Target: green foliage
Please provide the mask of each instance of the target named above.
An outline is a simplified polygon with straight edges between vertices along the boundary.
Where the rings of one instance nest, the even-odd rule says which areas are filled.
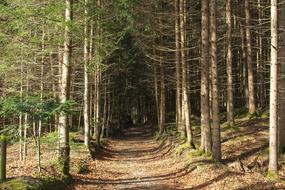
[[[25,96],[23,97],[25,98],[21,98],[18,96],[11,96],[7,98],[2,98],[0,101],[0,116],[4,117],[11,116],[17,116],[21,113],[27,113],[33,116],[43,119],[48,118],[52,116],[61,112],[63,112],[69,115],[76,113],[78,110],[78,104],[73,100],[69,100],[63,103],[59,103],[56,101],[52,99],[47,98],[41,99],[40,95],[34,94],[30,94]]]
[[[68,115],[71,115],[76,113],[77,111],[78,113],[78,104],[73,100],[67,100],[69,101],[65,101],[64,103],[57,104],[59,105],[52,111],[52,114],[57,114],[63,112]]]
[[[19,113],[21,111],[20,109],[22,105],[21,106],[21,102],[19,98],[17,97],[9,97],[5,99],[4,98],[0,99],[0,116],[5,117]]]

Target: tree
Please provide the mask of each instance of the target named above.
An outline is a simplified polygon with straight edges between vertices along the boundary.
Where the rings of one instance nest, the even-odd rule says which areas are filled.
[[[234,125],[234,111],[233,92],[233,83],[232,64],[232,15],[231,0],[227,0],[226,5],[226,13],[227,33],[227,37],[226,41],[227,47],[227,59],[226,57],[227,65],[227,121],[230,127]]]
[[[279,38],[278,45],[279,49],[278,54],[278,59],[280,67],[279,75],[278,80],[279,85],[277,86],[279,87],[278,92],[279,90],[278,99],[278,126],[279,138],[278,136],[279,142],[279,153],[285,153],[285,124],[284,126],[285,120],[285,1],[282,1],[279,6],[279,13],[278,17],[279,27],[280,28],[279,33]]]
[[[220,132],[220,122],[219,113],[220,115],[219,108],[219,100],[218,79],[218,72],[217,51],[217,26],[216,15],[217,9],[216,0],[210,0],[210,54],[211,68],[212,92],[212,107],[211,105],[212,111],[212,144],[213,142],[212,149],[214,159],[219,160],[221,160],[221,151]]]
[[[269,172],[271,172],[277,175],[278,167],[278,148],[277,137],[278,133],[277,120],[278,113],[277,112],[277,100],[278,92],[277,94],[278,72],[278,17],[277,0],[271,0],[271,53],[270,74],[270,130],[269,134],[270,138],[269,147]]]
[[[256,111],[255,100],[254,81],[253,67],[252,54],[252,44],[251,39],[252,41],[251,34],[250,15],[250,9],[249,0],[245,0],[245,11],[246,19],[245,17],[246,25],[246,33],[247,55],[247,60],[248,78],[248,90],[249,108],[249,112],[250,114],[254,114]]]
[[[85,130],[84,138],[84,142],[87,147],[89,146],[90,140],[90,117],[89,119],[90,113],[89,114],[90,105],[89,86],[89,73],[88,69],[89,64],[88,45],[89,45],[88,40],[88,8],[89,4],[88,0],[85,0],[85,17],[84,36],[84,132]]]
[[[181,71],[180,52],[180,27],[179,23],[180,19],[180,11],[179,7],[180,3],[180,0],[175,0],[175,47],[175,56],[176,74],[176,125],[177,125],[182,137],[185,137],[185,129],[183,125],[181,125],[181,117],[182,119],[181,112],[182,111],[181,104]]]
[[[210,119],[210,115],[209,88],[209,0],[202,0],[202,8],[201,12],[202,16],[202,26],[201,39],[202,43],[201,50],[201,100],[201,149],[205,151],[207,153],[211,153],[211,136]]]
[[[61,71],[62,69],[61,80],[61,84],[60,88],[61,88],[60,101],[63,105],[67,100],[68,102],[70,95],[70,81],[71,53],[72,48],[71,44],[72,40],[71,39],[71,26],[70,26],[72,19],[72,9],[73,1],[71,0],[66,0],[65,5],[66,6],[65,13],[65,25],[64,40],[64,44],[63,61]],[[64,175],[69,175],[70,163],[70,154],[69,137],[69,133],[68,118],[67,114],[63,111],[61,111],[59,117],[59,161],[62,166],[61,171]]]
[[[185,0],[180,0],[180,29],[181,49],[181,58],[182,78],[182,90],[181,88],[182,94],[182,104],[183,126],[186,130],[187,138],[187,142],[190,146],[195,147],[193,141],[193,135],[190,115],[191,117],[191,107],[188,95],[187,80],[187,64],[186,66],[187,61],[186,57],[187,55],[186,51],[187,47],[186,39],[187,35],[187,30],[186,26],[187,22],[187,8],[187,4]]]

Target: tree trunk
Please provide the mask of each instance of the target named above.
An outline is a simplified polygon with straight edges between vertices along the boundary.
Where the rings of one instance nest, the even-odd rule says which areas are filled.
[[[161,49],[159,53],[159,58],[160,76],[160,111],[159,134],[162,135],[165,131],[165,108],[166,110],[165,103],[165,98],[166,94],[165,89],[165,73],[164,63],[163,59],[164,53]],[[160,44],[162,47],[164,42],[163,39],[163,34],[161,34],[160,39]],[[159,23],[162,28],[163,26],[163,22],[161,16],[159,16]],[[164,30],[162,29],[161,29],[162,31]]]
[[[181,58],[182,78],[182,106],[183,122],[183,126],[186,130],[187,142],[190,146],[194,146],[193,139],[192,128],[190,119],[191,111],[190,106],[190,102],[188,98],[187,81],[187,77],[186,48],[186,35],[187,31],[186,26],[187,19],[186,14],[186,1],[184,0],[180,0],[180,29],[181,49]]]
[[[43,29],[42,40],[42,49],[41,66],[41,77],[40,94],[40,99],[41,103],[43,103],[43,99],[44,83],[44,60],[45,42],[45,32]],[[42,118],[40,118],[39,121],[38,126],[37,143],[38,148],[37,152],[38,168],[38,172],[41,172],[41,140],[42,122]]]
[[[181,73],[180,56],[180,30],[179,21],[180,15],[179,8],[180,0],[175,0],[175,41],[176,49],[175,54],[176,72],[176,124],[181,134],[181,135],[183,139],[186,135],[185,134],[185,129],[183,125],[181,125],[181,109],[182,111],[181,104],[181,78],[180,71]]]
[[[210,51],[211,67],[212,87],[212,142],[213,140],[212,150],[214,159],[218,160],[219,162],[221,159],[221,147],[220,132],[220,128],[219,107],[219,101],[218,80],[218,72],[217,51],[217,23],[216,16],[217,8],[217,4],[216,0],[210,0],[210,42],[211,46]]]
[[[162,57],[160,57],[160,120],[159,133],[160,135],[164,133],[165,131],[165,80],[164,71],[164,67],[162,59]],[[160,56],[162,56],[161,54]]]
[[[210,118],[210,113],[209,106],[210,108],[209,97],[209,0],[202,0],[202,28],[201,37],[202,41],[201,58],[201,149],[207,153],[211,153],[211,139]]]
[[[70,95],[70,78],[71,56],[71,52],[72,50],[71,45],[72,41],[70,36],[71,30],[69,23],[72,19],[72,0],[66,0],[65,20],[66,22],[64,37],[64,47],[63,60],[62,69],[61,88],[60,101],[63,105],[67,100],[68,102]],[[61,112],[59,118],[59,153],[59,161],[61,166],[60,171],[65,175],[69,175],[70,163],[70,155],[69,136],[68,116],[65,112]]]
[[[22,144],[23,138],[23,114],[21,111],[19,118],[19,138],[20,150],[19,154],[20,152],[20,161],[23,161],[23,142]],[[20,90],[20,94],[21,104],[23,101],[23,51],[21,48],[21,70],[20,77],[21,77],[20,84],[21,82]]]
[[[156,65],[152,66],[154,67],[154,83],[155,97],[156,107],[157,115],[156,113],[157,117],[157,123],[159,127],[160,125],[160,113],[159,109],[160,111],[159,106],[160,108],[159,103],[159,99],[158,86],[158,82],[157,69]]]
[[[271,70],[270,77],[270,130],[269,134],[270,138],[269,145],[269,171],[275,173],[277,176],[278,164],[278,159],[277,155],[278,151],[277,134],[278,134],[277,123],[277,99],[278,93],[277,93],[278,71],[278,21],[277,0],[271,0],[271,63],[270,72]]]
[[[259,107],[264,108],[266,101],[266,99],[264,91],[264,73],[263,71],[264,63],[263,48],[263,42],[262,35],[263,31],[261,25],[262,27],[262,18],[263,14],[262,13],[261,0],[258,0],[258,25],[259,25],[257,30],[258,34],[257,39],[258,46],[257,57],[257,62],[258,80],[258,91]]]
[[[89,76],[88,65],[89,63],[88,58],[89,60],[88,53],[88,0],[85,0],[85,18],[84,37],[84,145],[88,147],[90,143],[90,125],[89,120],[90,122],[89,115],[90,115],[89,112],[90,101],[89,96]]]
[[[253,71],[252,52],[251,38],[250,19],[250,13],[249,0],[245,0],[245,6],[246,24],[246,32],[247,50],[247,57],[248,75],[248,90],[249,108],[249,112],[250,114],[254,114],[256,112],[255,99],[254,80]]]
[[[248,84],[247,80],[248,82],[247,71],[247,63],[246,65],[247,60],[246,51],[244,35],[244,30],[242,25],[240,22],[240,32],[241,42],[242,52],[243,68],[243,86],[244,96],[243,96],[245,100],[245,104],[247,108],[249,107],[248,90]]]
[[[108,76],[105,76],[104,85],[103,83],[104,87],[104,98],[103,113],[103,121],[102,126],[101,139],[104,138],[104,134],[105,136],[104,132],[106,128],[107,118],[107,105],[108,101],[107,96],[107,80]]]
[[[228,125],[232,127],[234,124],[234,111],[233,92],[233,78],[232,69],[233,71],[232,64],[232,19],[231,17],[232,15],[231,0],[227,0],[226,7],[226,12],[227,32],[227,41],[226,39],[227,45],[227,89],[227,119]]]
[[[24,116],[24,132],[23,136],[24,134],[23,141],[23,147],[24,151],[23,155],[23,159],[24,163],[26,161],[27,153],[27,131],[29,127],[28,120],[29,116],[28,118],[28,113],[25,113]],[[29,90],[29,69],[27,65],[26,78],[26,93],[28,94]],[[26,99],[27,97],[28,95],[26,95]]]
[[[279,28],[280,26],[279,42],[278,46],[279,46],[278,58],[280,66],[280,70],[279,85],[279,94],[278,101],[279,103],[278,108],[279,108],[278,112],[279,120],[278,118],[279,138],[279,152],[281,153],[285,153],[285,1],[284,1],[280,4],[279,13]]]

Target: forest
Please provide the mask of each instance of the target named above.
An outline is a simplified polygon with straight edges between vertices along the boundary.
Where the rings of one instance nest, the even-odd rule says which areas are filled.
[[[72,190],[95,189],[117,190],[121,189],[132,190],[148,189],[167,190],[185,189],[190,190],[258,190],[285,189],[285,0],[100,0],[0,0],[0,190],[50,190],[63,189]]]

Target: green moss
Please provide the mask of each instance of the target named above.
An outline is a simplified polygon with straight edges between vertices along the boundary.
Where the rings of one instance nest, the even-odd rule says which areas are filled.
[[[261,118],[267,119],[268,117],[269,119],[269,111],[265,111],[267,112],[262,113]]]
[[[5,141],[3,140],[7,141],[7,137],[4,135],[0,135],[0,141]]]
[[[177,147],[175,149],[175,154],[177,155],[181,155],[184,151],[192,149],[191,145],[190,144],[186,142],[186,143],[181,144]]]
[[[20,178],[16,178],[9,180],[4,183],[0,184],[0,189],[3,190],[57,190],[64,189],[64,183],[59,180],[56,179],[51,177],[44,177],[38,178],[26,177],[22,177]]]
[[[240,130],[237,125],[232,125],[234,126],[228,126],[230,131],[236,132],[240,131]]]
[[[258,110],[254,113],[252,114],[248,114],[248,118],[250,119],[254,119],[261,118],[265,119],[269,118],[269,110],[267,109],[263,109],[265,110]]]
[[[274,181],[279,180],[278,174],[276,172],[272,171],[268,171],[267,176],[268,179]]]

